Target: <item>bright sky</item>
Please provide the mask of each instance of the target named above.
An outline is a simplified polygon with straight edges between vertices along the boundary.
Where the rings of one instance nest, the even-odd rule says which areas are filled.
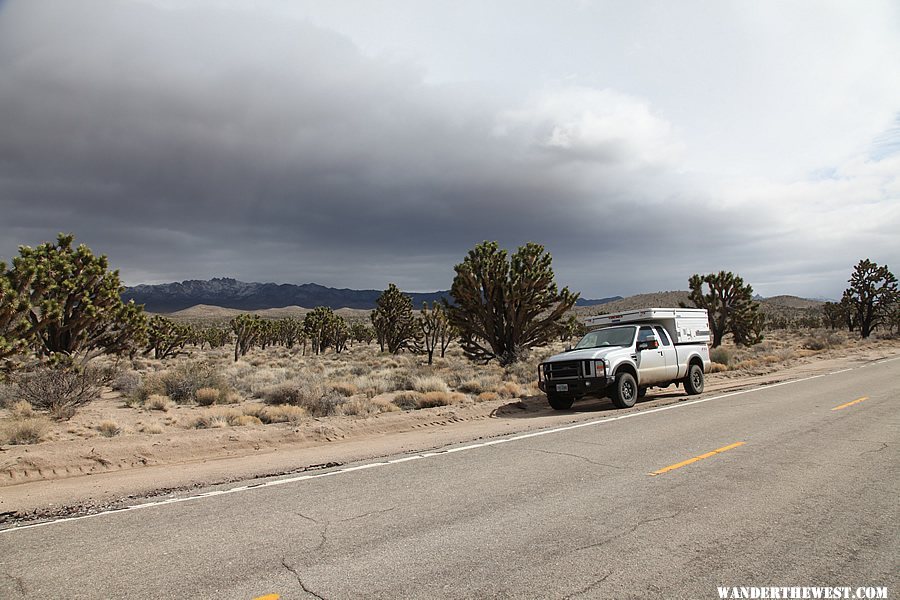
[[[690,274],[733,269],[762,294],[838,298],[855,263],[865,257],[900,269],[900,3],[885,1],[550,2],[400,1],[14,0],[0,3],[0,255],[8,260],[20,244],[37,244],[67,230],[112,261],[129,284],[227,276],[240,279],[382,289],[390,282],[417,291],[449,288],[454,266],[476,242],[491,238],[511,249],[527,241],[542,242],[553,255],[558,281],[588,298],[685,288]]]

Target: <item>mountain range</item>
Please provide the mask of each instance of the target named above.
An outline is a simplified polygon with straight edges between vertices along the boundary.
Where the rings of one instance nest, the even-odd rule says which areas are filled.
[[[228,278],[214,278],[209,280],[192,280],[161,284],[145,284],[126,288],[121,298],[126,301],[131,300],[144,305],[147,311],[157,313],[171,313],[198,305],[206,305],[250,311],[295,306],[310,308],[325,306],[335,309],[343,308],[372,309],[382,292],[378,290],[361,290],[332,288],[312,283],[302,284],[250,283]],[[450,298],[449,291],[407,292],[417,309],[424,302],[432,303],[443,298]],[[603,299],[579,299],[578,306],[593,306],[621,299],[617,296]]]

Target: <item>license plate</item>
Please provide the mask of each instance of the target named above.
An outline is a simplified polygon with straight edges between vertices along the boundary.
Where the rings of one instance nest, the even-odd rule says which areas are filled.
[[[556,391],[560,392],[564,392],[568,391],[568,384],[556,384]]]

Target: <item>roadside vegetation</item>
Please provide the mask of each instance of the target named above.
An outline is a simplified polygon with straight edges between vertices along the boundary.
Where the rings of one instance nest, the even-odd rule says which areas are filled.
[[[537,397],[536,365],[585,333],[574,306],[579,295],[556,285],[550,256],[540,245],[529,243],[510,254],[491,241],[477,245],[456,267],[449,300],[419,309],[393,284],[388,285],[370,314],[349,319],[326,307],[316,307],[301,317],[270,319],[251,314],[195,322],[144,313],[141,306],[122,302],[119,274],[84,246],[73,247],[73,236],[60,235],[57,242],[22,248],[10,267],[0,262],[0,444],[14,445],[82,438],[120,438],[131,435],[157,436],[167,431],[278,426],[287,427],[331,417],[360,417]],[[753,299],[752,288],[736,275],[724,272],[692,276],[681,305],[707,308],[714,334],[712,371],[727,377],[766,373],[805,358],[895,335],[900,330],[896,279],[887,268],[865,260],[858,263],[841,302],[811,305],[785,315]],[[611,305],[592,308],[594,314],[618,309]]]

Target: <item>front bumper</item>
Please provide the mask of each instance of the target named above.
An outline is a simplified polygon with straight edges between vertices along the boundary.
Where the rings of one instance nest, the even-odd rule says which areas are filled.
[[[577,378],[555,379],[547,381],[542,379],[538,381],[539,389],[545,393],[552,393],[562,395],[571,395],[575,396],[592,395],[602,395],[612,382],[611,380],[605,377],[581,377]],[[565,386],[562,390],[557,386]]]

